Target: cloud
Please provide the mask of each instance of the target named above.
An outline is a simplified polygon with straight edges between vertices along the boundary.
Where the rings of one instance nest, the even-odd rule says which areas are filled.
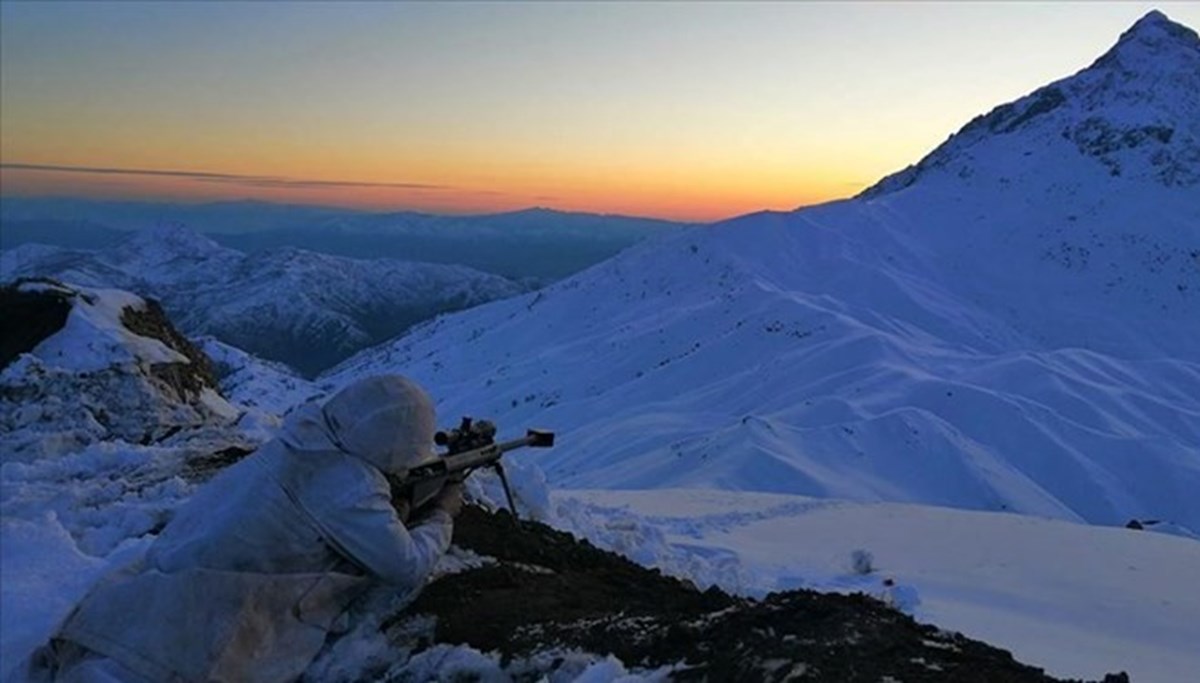
[[[123,175],[183,178],[204,182],[223,183],[264,188],[297,189],[309,189],[331,187],[387,188],[422,191],[441,191],[458,189],[450,186],[409,182],[373,182],[342,180],[313,180],[282,177],[194,171],[141,169],[16,163],[0,163],[0,169],[104,175]]]

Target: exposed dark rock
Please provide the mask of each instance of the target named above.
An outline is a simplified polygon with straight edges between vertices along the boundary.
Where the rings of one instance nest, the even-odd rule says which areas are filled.
[[[125,308],[121,314],[121,323],[132,332],[141,336],[157,340],[188,358],[190,363],[166,363],[153,365],[150,370],[155,377],[173,388],[181,398],[195,395],[205,388],[217,390],[218,384],[214,374],[211,360],[174,327],[158,302],[152,299],[145,299],[145,307],[141,309]]]
[[[221,471],[237,462],[254,452],[253,449],[236,446],[230,446],[221,450],[199,457],[189,458],[186,463],[183,475],[187,480],[196,483],[202,483],[212,478]]]
[[[1066,98],[1060,89],[1053,87],[1048,87],[1033,93],[1032,101],[1028,103],[1024,111],[1005,124],[993,126],[993,130],[1003,133],[1008,133],[1018,129],[1024,123],[1040,115],[1054,110],[1066,103]]]
[[[672,675],[677,680],[742,681],[883,681],[1051,681],[1042,670],[1015,661],[1007,651],[923,624],[869,596],[826,594],[803,590],[774,593],[759,601],[731,596],[716,589],[701,591],[689,583],[640,566],[534,521],[517,523],[505,513],[491,514],[469,506],[455,525],[455,544],[501,562],[442,578],[431,584],[408,610],[383,626],[385,631],[416,614],[436,616],[433,640],[498,652],[506,658],[559,648],[614,655],[629,665],[649,667],[681,665]],[[1122,673],[1105,681],[1125,681]]]
[[[21,279],[0,288],[0,320],[4,321],[0,336],[0,369],[6,367],[21,354],[29,352],[46,338],[61,330],[71,309],[71,294],[57,289],[46,289],[38,291],[21,291],[20,284],[27,282],[39,281],[54,285],[54,281],[35,279]]]

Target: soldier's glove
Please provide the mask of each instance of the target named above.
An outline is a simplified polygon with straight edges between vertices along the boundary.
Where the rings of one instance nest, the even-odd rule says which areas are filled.
[[[459,515],[464,505],[464,493],[463,484],[459,482],[447,484],[438,495],[434,503],[437,507],[448,513],[451,517],[455,517]]]

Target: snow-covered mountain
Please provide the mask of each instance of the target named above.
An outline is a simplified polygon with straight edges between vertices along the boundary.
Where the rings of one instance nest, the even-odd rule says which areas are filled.
[[[325,393],[321,387],[297,375],[295,371],[283,364],[264,360],[212,337],[202,337],[194,340],[197,347],[210,359],[214,375],[218,381],[222,393],[230,402],[271,415],[283,416],[293,408]]]
[[[369,373],[398,370],[414,376],[440,398],[441,415],[484,414],[512,426],[536,423],[560,430],[562,447],[539,459],[555,486],[586,488],[724,488],[1012,511],[1108,525],[1149,517],[1200,528],[1200,299],[1200,101],[1200,40],[1156,11],[1136,23],[1103,58],[1082,71],[972,122],[927,158],[855,199],[784,213],[761,213],[647,243],[548,289],[437,320],[343,364],[327,377],[336,385]]]
[[[943,174],[969,179],[979,170],[987,174],[983,182],[1034,174],[1044,181],[1069,180],[1073,167],[1065,164],[1040,169],[1036,162],[1073,150],[1070,159],[1083,158],[1115,177],[1149,179],[1172,188],[1200,185],[1200,93],[1195,88],[1200,59],[1196,32],[1172,21],[1161,12],[1152,11],[1121,35],[1116,45],[1079,73],[1036,90],[1029,95],[976,118],[921,161],[865,190],[860,197],[876,197],[905,187],[928,174]]]
[[[507,279],[459,266],[404,262],[385,259],[357,260],[289,248],[247,255],[218,245],[208,238],[178,226],[139,231],[118,245],[100,250],[70,250],[31,243],[0,253],[0,276],[6,279],[34,276],[51,277],[83,285],[121,288],[159,299],[186,334],[211,335],[262,357],[287,363],[306,373],[316,373],[359,350],[392,337],[417,322],[449,310],[456,310],[522,292],[521,286]]]
[[[194,205],[53,198],[0,197],[0,248],[7,249],[31,242],[74,248],[95,248],[115,245],[126,232],[168,226],[185,227],[205,234],[222,245],[250,253],[289,247],[354,258],[386,258],[463,265],[519,280],[530,278],[539,282],[560,279],[601,261],[642,240],[684,228],[686,224],[657,219],[534,208],[495,214],[463,215],[426,214],[412,211],[375,213],[325,207],[294,206],[250,201]]]
[[[335,217],[362,213],[351,209],[245,200],[187,203],[93,199],[69,197],[13,197],[4,197],[0,205],[0,223],[22,227],[57,222],[63,227],[84,222],[90,223],[91,230],[102,225],[112,230],[128,232],[169,225],[185,227],[200,232],[259,232],[306,224]]]
[[[220,243],[252,253],[292,245],[323,253],[354,257],[371,256],[393,256],[410,260],[464,265],[515,279],[543,282],[566,278],[643,240],[683,229],[686,225],[657,219],[591,214],[536,208],[504,213],[477,215],[436,215],[413,212],[381,213],[349,213],[327,216],[301,224],[273,230],[235,234],[211,234]]]
[[[458,520],[465,539],[441,561],[425,597],[450,594],[451,604],[431,598],[410,606],[386,589],[349,616],[350,631],[311,665],[305,679],[324,681],[439,678],[454,674],[500,681],[537,675],[554,680],[667,680],[683,656],[694,667],[720,672],[733,657],[752,670],[777,671],[783,662],[796,669],[823,655],[822,674],[837,677],[871,671],[984,671],[1011,680],[1047,680],[1040,673],[944,628],[986,637],[1056,675],[1095,677],[1126,669],[1138,680],[1167,681],[1194,667],[1197,602],[1187,590],[1200,563],[1200,546],[1182,539],[994,514],[964,513],[918,506],[852,504],[779,495],[683,491],[569,492],[551,497],[537,471],[515,464],[509,470],[522,511],[664,572],[651,574],[543,527],[515,527],[508,519],[470,531],[478,511]],[[97,578],[141,553],[197,485],[269,436],[272,413],[313,394],[314,387],[211,338],[191,347],[154,305],[126,292],[27,281],[0,291],[0,313],[10,322],[0,363],[0,576],[0,676],[22,682],[21,665]],[[459,616],[460,590],[473,591],[476,612],[488,613],[515,586],[546,609],[516,612],[524,656],[491,649],[478,633],[444,635],[430,615]],[[681,594],[706,607],[700,618],[681,622],[698,630],[647,662],[636,655],[648,632],[668,635],[679,624]],[[640,599],[657,605],[650,615],[634,600],[616,603],[607,597],[628,590],[630,580],[644,582]],[[729,618],[750,640],[731,650],[727,629],[697,627]],[[589,647],[585,624],[606,623],[626,627],[607,631],[603,645]],[[800,623],[820,639],[753,636],[772,628],[786,634]],[[871,595],[880,601],[796,593],[795,588]],[[477,500],[501,500],[477,475],[469,482]],[[939,625],[922,627],[888,606]],[[743,599],[699,590],[716,585]],[[222,376],[219,396],[209,374]],[[578,592],[563,600],[564,584]]]

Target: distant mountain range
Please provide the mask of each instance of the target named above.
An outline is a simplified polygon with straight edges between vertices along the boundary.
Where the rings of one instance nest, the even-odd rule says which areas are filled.
[[[459,216],[425,214],[412,212],[373,213],[326,207],[295,206],[252,201],[226,202],[192,205],[145,202],[102,201],[66,198],[29,198],[7,197],[0,199],[0,246],[6,249],[32,242],[74,248],[100,248],[114,245],[127,237],[128,232],[156,228],[184,228],[203,233],[221,245],[249,252],[295,247],[328,254],[362,258],[390,257],[403,260],[464,265],[516,279],[555,280],[582,270],[644,239],[680,229],[686,225],[654,219],[566,212],[538,208],[498,214]]]
[[[429,387],[443,415],[488,415],[504,425],[536,424],[559,430],[562,446],[537,458],[555,486],[573,488],[719,488],[1013,511],[1111,526],[1146,517],[1176,523],[1180,534],[1200,531],[1200,230],[1200,39],[1155,11],[1138,22],[1092,66],[973,120],[928,157],[852,199],[786,213],[759,213],[636,246],[610,261],[540,291],[439,319],[379,348],[362,353],[325,376],[334,385],[377,372],[403,371]]]
[[[117,245],[97,250],[79,250],[29,243],[0,253],[0,278],[52,277],[83,286],[116,287],[160,300],[175,322],[189,335],[209,335],[265,358],[280,361],[311,375],[361,350],[403,332],[411,325],[442,313],[513,295],[525,290],[512,280],[460,266],[407,262],[388,259],[353,259],[288,248],[246,254],[219,245],[204,236],[177,226],[135,232]]]

